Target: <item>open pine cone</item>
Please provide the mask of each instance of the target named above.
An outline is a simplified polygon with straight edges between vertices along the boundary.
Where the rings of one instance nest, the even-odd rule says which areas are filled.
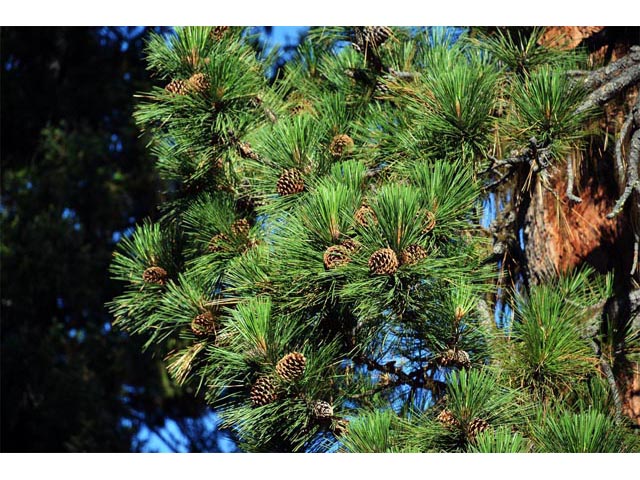
[[[165,285],[168,274],[166,270],[161,267],[153,266],[146,269],[143,273],[142,277],[144,282],[148,283],[160,285]]]
[[[398,270],[399,264],[396,254],[391,248],[383,248],[374,252],[369,259],[368,264],[371,273],[375,275],[393,275]]]
[[[479,418],[474,418],[469,424],[467,428],[467,435],[470,439],[474,439],[478,434],[483,432],[490,428],[489,424],[486,420]]]
[[[437,417],[437,420],[441,423],[447,428],[455,428],[459,427],[460,423],[453,415],[450,410],[444,408]]]
[[[306,365],[306,358],[302,353],[296,352],[291,352],[283,357],[276,365],[276,373],[284,380],[290,382],[300,378],[304,372]]]
[[[323,256],[324,265],[328,269],[332,269],[344,265],[348,264],[350,261],[349,252],[345,246],[341,245],[333,245],[327,248]]]
[[[327,420],[332,418],[333,414],[333,408],[331,404],[327,402],[322,400],[317,400],[313,405],[313,415],[316,419],[321,420]]]
[[[192,320],[191,325],[191,329],[194,334],[198,336],[207,336],[215,332],[215,319],[211,312],[207,311],[199,314]]]
[[[201,73],[194,73],[188,80],[188,86],[190,90],[199,94],[203,94],[207,92],[210,88],[211,84],[205,75]]]
[[[425,248],[420,245],[412,244],[405,249],[401,251],[400,258],[401,264],[406,265],[411,265],[415,264],[424,259],[428,256]]]
[[[303,192],[305,188],[304,180],[301,171],[295,168],[284,170],[277,182],[276,188],[279,195],[284,196]]]
[[[277,400],[277,387],[273,380],[267,376],[259,377],[251,388],[250,397],[254,407],[264,406]]]
[[[463,350],[457,349],[448,349],[447,351],[443,352],[439,358],[439,364],[444,367],[452,366],[464,368],[469,368],[471,365],[470,358],[467,352]]]
[[[341,134],[333,137],[331,142],[329,148],[330,153],[335,157],[339,157],[348,152],[353,148],[354,142],[351,137],[345,134]]]
[[[354,213],[354,220],[359,224],[365,227],[369,226],[371,224],[377,224],[378,222],[377,217],[374,210],[369,206],[364,204]]]
[[[177,80],[172,80],[169,84],[165,86],[165,90],[170,93],[176,95],[183,95],[187,93],[189,89],[189,85],[187,81],[179,79],[175,79]]]

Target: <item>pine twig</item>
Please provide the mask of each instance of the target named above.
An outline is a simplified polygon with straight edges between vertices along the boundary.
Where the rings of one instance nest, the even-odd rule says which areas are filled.
[[[597,344],[593,339],[589,339],[589,342],[594,352],[599,359],[602,370],[610,387],[615,407],[615,420],[616,424],[620,423],[622,416],[622,403],[618,386],[616,382],[615,376],[608,361],[603,357],[601,350]]]

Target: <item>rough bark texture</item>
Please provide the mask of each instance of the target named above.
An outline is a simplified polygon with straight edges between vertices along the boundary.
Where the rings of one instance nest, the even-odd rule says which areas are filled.
[[[566,198],[566,171],[560,166],[552,172],[546,189],[540,180],[534,186],[525,217],[524,228],[525,251],[530,283],[536,284],[557,273],[562,273],[584,264],[590,265],[602,273],[613,270],[630,271],[632,262],[633,244],[625,226],[629,222],[625,215],[610,219],[606,217],[613,207],[617,197],[617,189],[611,178],[607,179],[603,174],[608,170],[610,176],[612,169],[611,159],[607,161],[600,159],[604,171],[583,174],[576,187],[582,202],[576,203]]]
[[[547,276],[586,264],[593,266],[599,272],[614,271],[617,300],[627,306],[615,315],[619,327],[629,323],[638,323],[638,305],[627,300],[640,297],[638,268],[631,274],[634,256],[634,225],[640,225],[639,210],[635,205],[630,205],[614,218],[607,218],[624,189],[626,179],[621,177],[616,166],[614,148],[605,142],[601,145],[590,145],[582,154],[581,158],[570,159],[577,175],[574,191],[582,201],[574,202],[567,197],[567,170],[563,164],[551,171],[545,186],[539,177],[532,186],[530,198],[521,205],[526,208],[521,225],[524,236],[527,279],[531,285],[538,283]],[[637,27],[547,27],[540,42],[551,47],[571,49],[583,45],[589,50],[594,66],[616,61],[628,53],[632,45],[640,42]],[[617,382],[623,399],[622,412],[640,425],[640,367],[638,363],[628,362],[623,355],[616,359]],[[604,113],[600,127],[613,138],[618,137],[627,116],[636,101],[637,79],[622,93],[602,101]],[[638,76],[635,70],[626,74]],[[628,151],[628,143],[622,148]]]

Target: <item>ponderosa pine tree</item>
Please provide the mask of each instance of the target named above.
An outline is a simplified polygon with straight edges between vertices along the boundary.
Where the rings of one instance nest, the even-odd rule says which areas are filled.
[[[151,148],[168,191],[160,222],[141,224],[132,236],[122,241],[112,263],[113,276],[129,286],[110,306],[119,327],[146,336],[149,346],[172,336],[183,346],[168,354],[168,369],[176,380],[201,388],[245,451],[458,452],[620,452],[640,450],[630,421],[621,415],[618,402],[598,352],[602,304],[614,294],[612,277],[584,268],[540,282],[516,281],[497,290],[496,250],[481,223],[488,189],[494,188],[496,167],[533,159],[539,171],[563,163],[568,152],[579,151],[593,132],[594,108],[581,108],[591,92],[566,72],[587,69],[583,55],[514,40],[508,35],[463,37],[454,42],[433,30],[379,27],[314,28],[274,81],[267,80],[267,61],[256,56],[242,28],[179,28],[170,41],[152,35],[148,44],[148,66],[164,84],[143,95],[135,118],[154,138]],[[632,331],[622,343],[629,358],[635,353]],[[500,155],[520,147],[518,155]]]

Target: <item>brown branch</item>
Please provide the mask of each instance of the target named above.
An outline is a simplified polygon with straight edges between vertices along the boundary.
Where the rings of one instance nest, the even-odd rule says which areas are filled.
[[[619,423],[622,417],[622,403],[618,386],[609,362],[605,359],[599,347],[593,339],[590,339],[589,342],[595,354],[599,359],[601,367],[609,385],[615,406],[615,422]]]
[[[422,367],[407,374],[401,368],[396,366],[394,360],[383,365],[378,362],[363,355],[359,355],[353,358],[354,362],[364,365],[371,369],[386,373],[395,375],[398,379],[385,386],[379,386],[381,390],[390,386],[396,386],[404,384],[409,385],[414,388],[424,388],[432,390],[438,394],[442,393],[446,387],[446,383],[426,376],[426,371],[430,366]],[[375,390],[379,387],[376,387],[372,390]],[[362,393],[357,395],[363,396]]]
[[[635,45],[630,48],[629,53],[623,57],[595,71],[568,71],[568,75],[576,77],[580,77],[584,87],[589,90],[593,90],[600,87],[604,84],[610,81],[622,71],[636,64],[640,63],[640,46]]]
[[[613,208],[612,212],[607,215],[607,218],[612,218],[618,215],[622,210],[627,200],[635,189],[640,194],[640,182],[638,178],[638,167],[640,156],[640,129],[637,129],[632,136],[627,164],[626,185],[625,189]]]
[[[616,158],[616,162],[617,172],[620,179],[624,178],[624,165],[622,157],[622,148],[628,139],[629,135],[631,131],[631,127],[634,122],[634,116],[632,111],[627,117],[621,129],[620,134],[616,142],[615,150]],[[639,97],[639,103],[640,101],[640,95]]]
[[[517,165],[522,164],[528,164],[535,173],[543,171],[551,165],[550,158],[550,148],[539,143],[535,137],[529,138],[529,144],[519,153],[503,159],[498,159],[491,155],[486,156],[492,161],[487,168],[480,172],[481,175],[490,172],[496,173],[496,168],[507,166],[511,167],[508,172],[492,183],[484,187],[484,190],[491,190],[505,181],[515,170]]]
[[[624,71],[614,78],[601,86],[591,93],[583,103],[576,109],[575,114],[579,114],[594,107],[601,106],[613,98],[624,90],[640,81],[640,64],[633,64]]]
[[[573,168],[573,160],[570,154],[567,157],[567,179],[566,196],[571,200],[578,203],[582,202],[581,198],[573,194],[574,184],[575,180]]]

